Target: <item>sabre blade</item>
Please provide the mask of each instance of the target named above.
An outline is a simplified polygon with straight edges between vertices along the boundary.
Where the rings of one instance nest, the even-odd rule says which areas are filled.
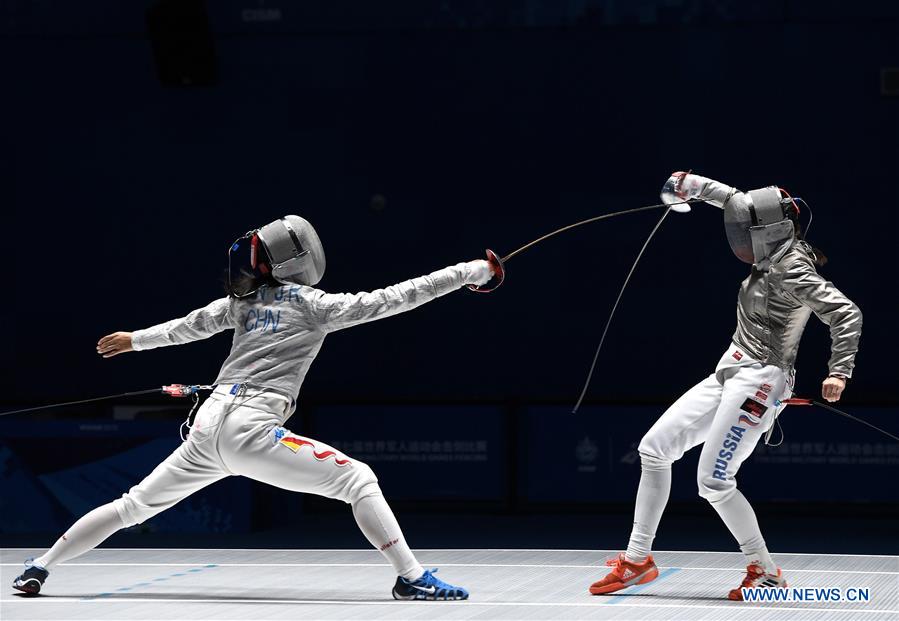
[[[192,385],[173,384],[160,387],[138,391],[134,391],[98,397],[66,402],[37,406],[4,412],[0,412],[0,416],[18,414],[82,404],[135,396],[158,393],[163,393],[173,397],[185,397],[194,394],[200,390],[212,390],[214,387],[210,385]]]
[[[581,405],[585,397],[593,376],[598,358],[606,337],[613,318],[627,286],[636,268],[648,245],[666,217],[671,210],[670,206],[665,211],[648,236],[630,269],[628,274],[619,292],[603,330],[601,338],[598,345],[587,377],[579,397],[571,413],[576,413]]]
[[[614,212],[590,218],[559,228],[528,243],[503,257],[501,260],[504,263],[515,256],[536,245],[550,238],[567,231],[588,224],[602,220],[638,212],[664,208],[672,209],[681,213],[690,212],[689,204],[703,202],[702,200],[696,199],[691,200],[670,204],[662,203]],[[681,205],[681,209],[674,209],[673,205]]]
[[[869,427],[894,440],[899,441],[899,437],[863,419],[856,417],[830,405],[807,398],[801,398],[791,397],[793,398],[783,399],[779,403],[784,405],[817,406],[859,423]]]
[[[894,435],[891,433],[884,430],[869,422],[829,405],[816,401],[812,401],[812,404],[842,416],[871,428],[894,440],[899,441],[899,436]]]

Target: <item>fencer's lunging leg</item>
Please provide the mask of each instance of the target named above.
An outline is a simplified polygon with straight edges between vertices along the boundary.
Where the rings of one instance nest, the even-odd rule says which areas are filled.
[[[366,485],[360,493],[360,497],[352,505],[353,513],[359,527],[370,543],[384,555],[394,568],[397,574],[409,580],[415,580],[422,576],[424,570],[415,557],[407,544],[400,527],[378,484],[374,482]]]
[[[59,538],[50,550],[40,557],[34,560],[34,565],[50,570],[56,565],[76,557],[94,548],[110,536],[125,526],[112,502],[92,510],[82,517]]]
[[[230,415],[224,422],[224,432],[219,443],[222,458],[229,471],[288,490],[315,494],[344,501],[351,505],[358,525],[370,543],[384,555],[400,576],[412,580],[420,578],[424,572],[406,543],[401,530],[378,485],[377,478],[369,466],[320,441],[295,434],[278,424],[280,418],[271,413],[247,407],[239,411],[240,416]]]
[[[788,392],[786,375],[779,369],[770,365],[757,364],[740,368],[726,383],[721,400],[700,457],[697,478],[700,495],[710,502],[740,546],[749,564],[760,564],[767,573],[776,574],[777,568],[768,551],[755,513],[748,501],[737,488],[736,476],[743,462],[749,458],[758,442],[772,424],[777,411],[773,404]]]
[[[641,477],[636,498],[633,527],[625,556],[627,560],[636,563],[642,563],[650,553],[657,529],[668,500],[671,486],[671,461],[641,453]]]

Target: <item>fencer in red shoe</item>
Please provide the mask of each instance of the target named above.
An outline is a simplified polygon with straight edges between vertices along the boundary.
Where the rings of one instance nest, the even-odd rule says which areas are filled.
[[[747,573],[739,587],[730,591],[727,598],[734,601],[743,601],[742,588],[786,588],[788,586],[780,568],[778,568],[776,574],[767,573],[761,565],[756,563],[753,563],[747,566]]]
[[[616,559],[608,560],[605,565],[613,567],[612,571],[602,579],[590,585],[589,591],[592,595],[596,595],[612,593],[631,586],[648,583],[658,577],[659,571],[651,555],[646,558],[642,563],[635,563],[627,560],[622,552]]]

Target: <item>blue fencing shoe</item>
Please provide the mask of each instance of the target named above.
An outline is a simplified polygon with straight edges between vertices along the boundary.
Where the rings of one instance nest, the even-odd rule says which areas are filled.
[[[38,595],[43,585],[49,574],[46,569],[32,564],[33,558],[25,561],[26,569],[23,574],[17,577],[13,584],[13,588],[30,595]]]
[[[402,577],[398,577],[392,591],[393,597],[398,600],[466,600],[469,596],[468,591],[464,588],[447,584],[434,576],[438,569],[426,570],[421,577],[413,581],[408,580]]]

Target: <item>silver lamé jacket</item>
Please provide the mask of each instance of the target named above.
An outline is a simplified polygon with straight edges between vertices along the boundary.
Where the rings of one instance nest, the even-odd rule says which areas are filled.
[[[732,341],[755,359],[781,368],[790,373],[794,367],[800,340],[809,317],[813,313],[830,328],[832,354],[829,363],[829,373],[851,378],[861,333],[862,315],[860,308],[831,283],[817,273],[811,247],[803,240],[789,239],[779,248],[773,249],[771,266],[766,272],[753,265],[751,274],[742,283],[738,297],[736,330]],[[713,180],[702,178],[701,198],[720,207],[738,191],[734,188]]]
[[[738,297],[736,330],[732,341],[744,349],[755,359],[778,366],[788,372],[792,370],[797,354],[800,340],[809,317],[813,313],[830,328],[832,344],[829,373],[851,378],[861,333],[862,315],[860,309],[831,283],[816,272],[811,248],[804,241],[795,240],[787,251],[766,273],[754,267],[748,278],[743,281]]]
[[[353,294],[331,294],[305,285],[286,285],[274,288],[263,287],[254,295],[243,299],[221,298],[180,318],[132,333],[133,350],[144,350],[196,341],[229,329],[234,331],[231,350],[214,383],[223,385],[240,384],[271,390],[295,400],[306,374],[328,334],[338,330],[405,312],[469,284],[484,283],[489,277],[489,266],[484,260],[458,264],[381,289]]]

